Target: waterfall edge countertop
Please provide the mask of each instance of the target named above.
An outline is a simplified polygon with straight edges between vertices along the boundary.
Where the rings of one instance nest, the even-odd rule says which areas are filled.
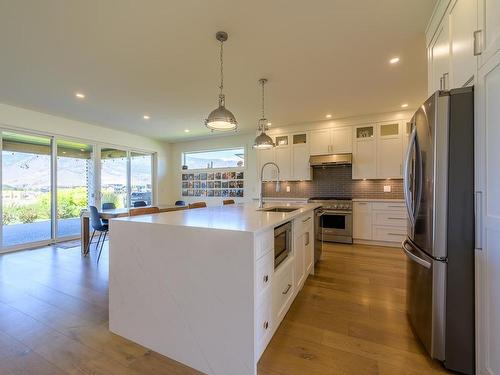
[[[212,206],[204,208],[178,211],[161,214],[145,215],[113,219],[111,222],[121,221],[176,226],[221,230],[227,230],[249,232],[259,232],[280,225],[322,205],[315,203],[308,203],[304,204],[296,203],[288,203],[284,204],[270,203],[266,204],[263,209],[259,209],[256,204],[252,203],[241,204],[220,206]],[[268,209],[276,207],[298,208],[290,212],[269,212],[264,210]]]

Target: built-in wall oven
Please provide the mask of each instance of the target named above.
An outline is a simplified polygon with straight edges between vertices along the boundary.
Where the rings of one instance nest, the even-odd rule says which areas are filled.
[[[318,231],[317,235],[323,241],[329,242],[352,243],[352,227],[353,223],[352,214],[352,203],[351,199],[343,198],[320,198],[311,198],[309,202],[320,203],[323,205],[317,214],[318,218],[317,221]]]
[[[292,242],[292,225],[290,221],[284,224],[279,226],[274,229],[274,267],[275,269],[288,257],[291,252]]]

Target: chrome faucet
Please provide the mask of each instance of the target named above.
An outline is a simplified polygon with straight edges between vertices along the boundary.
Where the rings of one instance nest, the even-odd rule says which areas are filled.
[[[268,165],[273,165],[276,167],[277,171],[276,188],[276,192],[280,192],[280,183],[279,179],[280,171],[279,167],[276,163],[272,162],[266,162],[266,163],[262,165],[260,176],[260,187],[259,208],[263,208],[263,189],[262,185],[263,179],[263,174],[264,168]]]

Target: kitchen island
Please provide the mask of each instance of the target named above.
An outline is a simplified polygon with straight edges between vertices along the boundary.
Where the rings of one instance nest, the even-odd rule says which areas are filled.
[[[314,236],[314,210],[319,204],[292,205],[297,209],[290,212],[272,212],[259,210],[252,204],[214,207],[116,219],[111,220],[109,304],[110,330],[117,334],[207,374],[257,374],[257,362],[309,274],[314,272],[313,256]],[[290,242],[275,239],[275,228],[291,223]],[[275,267],[275,241],[277,249],[286,243],[290,253]]]

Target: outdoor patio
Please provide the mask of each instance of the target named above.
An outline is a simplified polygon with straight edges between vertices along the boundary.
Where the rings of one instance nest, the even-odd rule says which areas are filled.
[[[8,247],[33,242],[45,240],[50,240],[51,236],[51,224],[50,220],[23,224],[15,224],[3,226],[3,246]],[[74,218],[70,219],[58,220],[58,237],[77,236],[80,234],[80,218]]]

